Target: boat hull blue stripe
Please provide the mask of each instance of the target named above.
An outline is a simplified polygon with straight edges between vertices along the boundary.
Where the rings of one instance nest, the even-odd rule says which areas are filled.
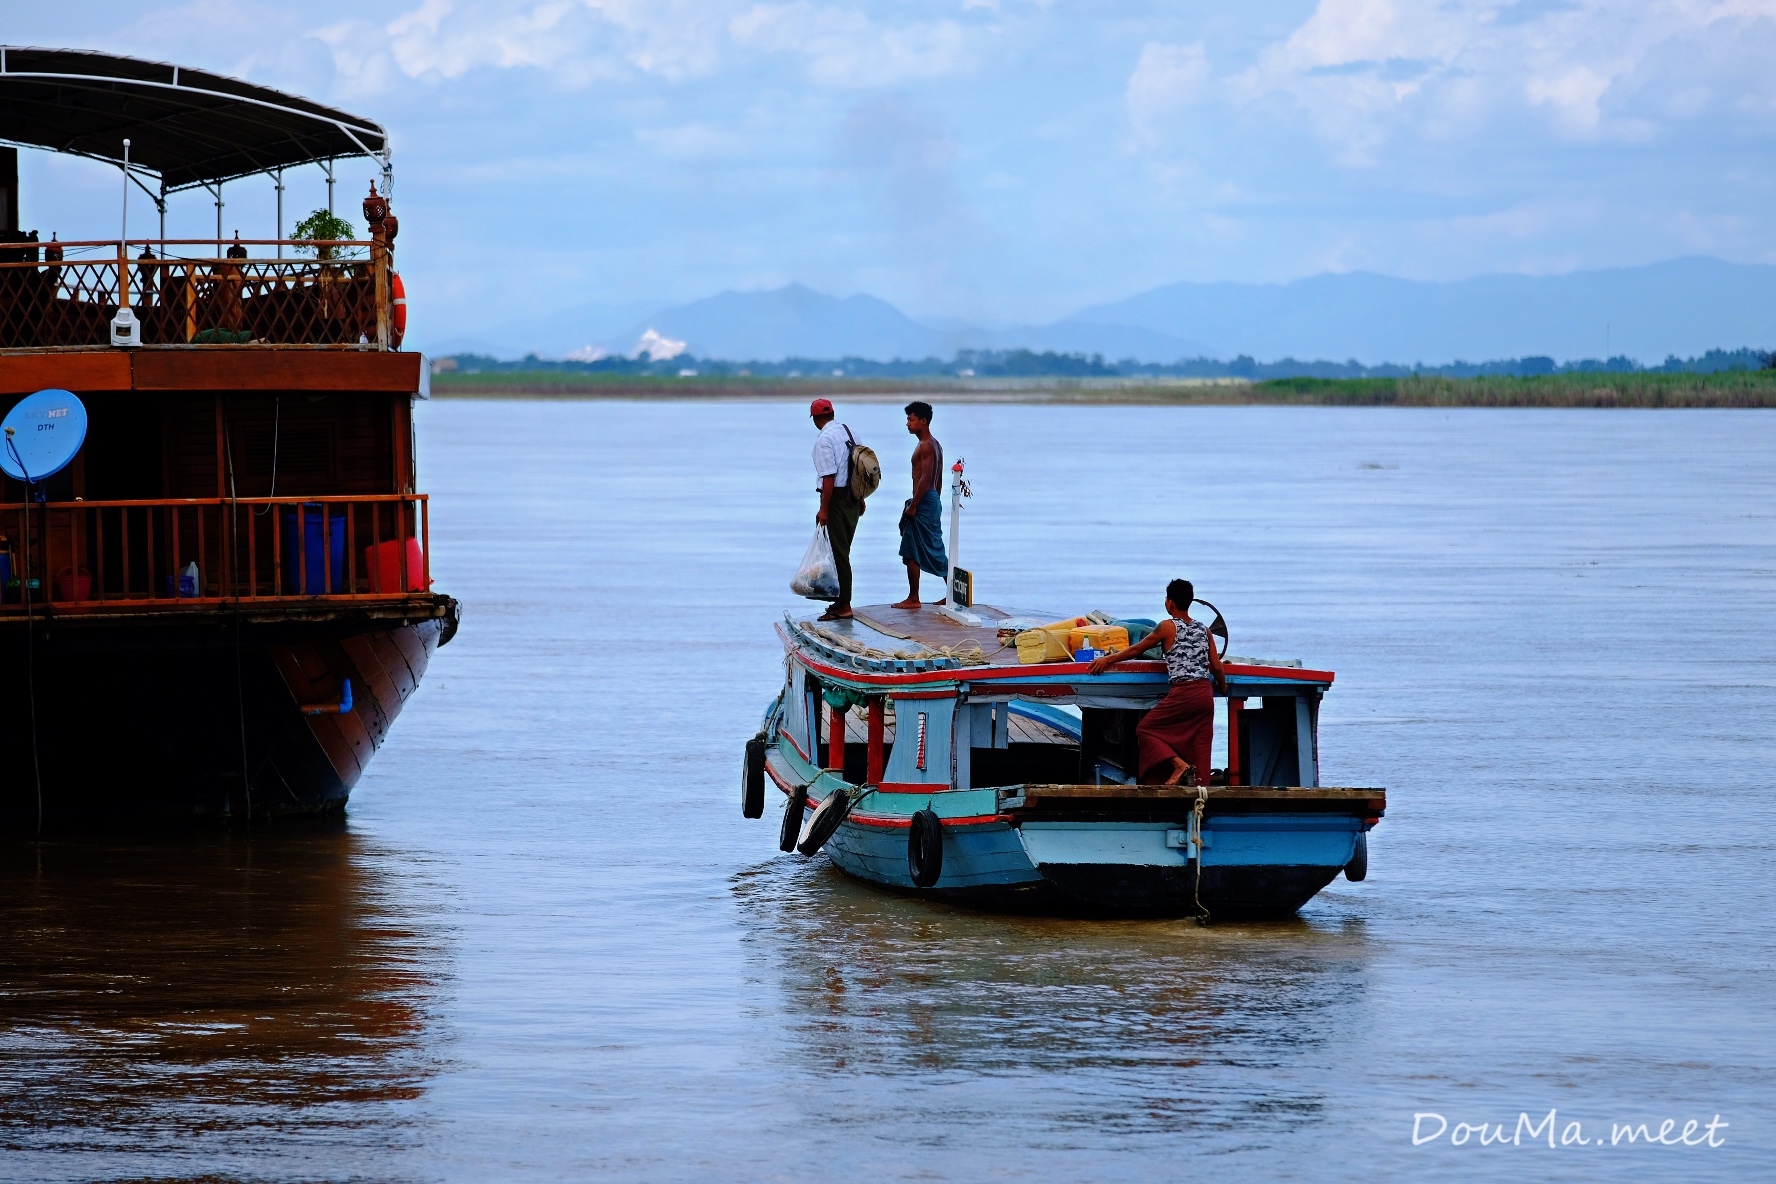
[[[1186,846],[1167,846],[1167,834],[1183,828],[1147,823],[982,824],[945,830],[943,872],[933,889],[914,889],[907,864],[907,829],[844,823],[823,850],[848,875],[884,887],[972,905],[1120,915],[1194,915],[1201,909],[1228,918],[1290,915],[1335,877],[1354,854],[1359,818],[1308,816],[1223,816],[1208,820],[1201,882]],[[1082,842],[1088,827],[1095,841]]]

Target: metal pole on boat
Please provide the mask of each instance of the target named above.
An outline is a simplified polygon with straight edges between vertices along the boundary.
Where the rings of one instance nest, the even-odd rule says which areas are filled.
[[[121,236],[124,252],[127,256],[128,201],[129,195],[130,173],[129,158],[131,143],[129,137],[122,140],[123,152],[123,195],[121,225]]]
[[[951,507],[946,585],[945,609],[951,612],[955,610],[954,595],[954,580],[959,548],[959,519],[961,506],[960,487],[964,465],[963,459],[959,458],[953,466],[950,492]]]
[[[961,624],[977,626],[982,623],[979,616],[958,607],[955,603],[955,573],[958,565],[960,512],[962,507],[962,499],[970,493],[963,478],[964,460],[959,458],[951,468],[951,507],[945,603],[937,612]]]
[[[281,259],[283,255],[282,243],[283,211],[283,203],[285,187],[282,178],[282,167],[274,173],[276,196],[276,232],[274,236],[278,241],[276,251],[277,257]]]
[[[130,307],[127,233],[128,229],[128,201],[131,178],[129,160],[131,141],[127,138],[122,140],[124,186],[122,207],[120,239],[117,252],[117,307],[109,327],[109,337],[112,347],[132,347],[140,345],[139,324],[134,317]],[[29,596],[28,588],[23,594]]]

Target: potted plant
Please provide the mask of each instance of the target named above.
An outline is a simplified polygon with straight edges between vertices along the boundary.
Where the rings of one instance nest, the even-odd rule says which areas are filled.
[[[322,260],[334,258],[334,251],[343,251],[342,257],[353,257],[356,253],[354,248],[337,248],[327,243],[355,238],[355,230],[352,224],[325,209],[317,209],[296,224],[291,238],[299,244],[297,250],[310,252]]]

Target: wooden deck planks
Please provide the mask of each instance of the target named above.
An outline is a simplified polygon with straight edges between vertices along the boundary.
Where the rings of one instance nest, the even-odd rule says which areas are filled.
[[[1010,741],[1016,743],[1028,743],[1058,745],[1078,745],[1073,737],[1058,729],[1013,712],[1008,720]]]

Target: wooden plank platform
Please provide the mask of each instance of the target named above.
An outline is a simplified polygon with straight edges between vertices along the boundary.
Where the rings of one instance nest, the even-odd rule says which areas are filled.
[[[992,623],[1012,617],[1038,617],[1046,621],[1057,620],[1058,614],[1004,610],[993,606],[980,605],[970,610],[988,623],[982,627],[964,626],[940,614],[937,606],[928,605],[916,610],[896,608],[890,605],[871,605],[854,609],[856,619],[882,635],[914,642],[933,649],[942,649],[971,643],[979,645],[990,666],[1015,666],[1019,664],[1015,645],[1002,644]]]

